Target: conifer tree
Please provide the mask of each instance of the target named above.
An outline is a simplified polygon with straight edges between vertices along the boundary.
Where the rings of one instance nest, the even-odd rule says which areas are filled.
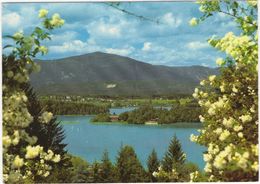
[[[119,152],[116,165],[119,179],[119,182],[142,182],[147,181],[147,177],[145,171],[137,157],[137,156],[134,150],[131,146],[129,146],[125,145],[127,146],[122,146]]]
[[[66,154],[67,153],[65,150],[66,144],[62,143],[63,139],[65,138],[64,131],[58,121],[56,117],[52,118],[49,123],[39,123],[42,112],[44,112],[44,108],[42,107],[41,106],[36,94],[33,90],[33,89],[29,84],[25,84],[24,86],[24,90],[28,98],[28,109],[30,113],[33,117],[33,120],[27,130],[28,131],[30,135],[35,135],[38,137],[37,142],[39,144],[47,151],[49,149],[53,150],[53,152],[56,152],[62,155]],[[62,161],[59,163],[63,164]]]
[[[101,182],[100,171],[101,171],[100,167],[100,163],[96,161],[91,165],[91,166],[89,170],[90,170],[89,177],[87,183],[99,183]]]
[[[30,136],[37,136],[37,144],[41,145],[45,151],[51,150],[55,153],[60,154],[61,158],[60,163],[52,164],[53,170],[47,178],[44,178],[44,181],[38,177],[38,182],[46,182],[49,181],[49,178],[54,178],[58,182],[63,182],[67,181],[67,174],[63,175],[61,172],[55,172],[54,170],[62,171],[66,172],[72,166],[69,155],[68,157],[65,149],[66,145],[62,142],[65,137],[62,127],[54,116],[48,123],[40,123],[40,118],[45,109],[41,106],[36,94],[30,84],[27,83],[23,85],[23,89],[28,99],[27,107],[29,112],[33,118],[33,120],[26,130]],[[60,173],[56,175],[55,173]]]
[[[81,158],[76,156],[72,156],[71,154],[71,161],[73,166],[70,172],[66,173],[69,174],[71,174],[71,179],[67,181],[66,182],[77,183],[84,183],[88,181],[89,173],[88,174],[89,168],[90,167],[88,163],[89,162],[87,162]]]
[[[112,182],[116,182],[115,180],[115,176],[114,167],[109,158],[108,152],[106,149],[103,154],[102,160],[100,161],[102,161],[100,167],[100,178],[101,182],[112,183]]]
[[[153,176],[153,172],[158,171],[159,165],[160,163],[157,157],[157,154],[155,150],[153,149],[147,160],[147,164],[149,176],[152,182],[155,182],[156,180],[157,179]]]
[[[166,152],[162,162],[162,166],[163,170],[167,172],[171,171],[174,167],[174,165],[178,164],[184,164],[185,160],[186,160],[186,156],[184,152],[182,150],[181,144],[177,138],[175,134],[174,137],[172,139],[168,148],[168,151]]]

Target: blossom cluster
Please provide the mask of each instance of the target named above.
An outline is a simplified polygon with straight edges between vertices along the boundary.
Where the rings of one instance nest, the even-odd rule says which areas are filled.
[[[56,14],[53,14],[51,19],[47,19],[48,22],[46,22],[47,24],[48,26],[48,24],[52,26],[49,28],[54,28],[61,27],[63,24],[64,26],[65,20],[61,19],[60,15],[58,13],[54,13]],[[46,18],[48,14],[48,10],[44,9],[41,9],[39,12],[38,17],[41,18]]]
[[[189,23],[191,26],[195,26],[198,25],[198,20],[196,18],[192,18]]]
[[[179,174],[175,168],[173,168],[171,172],[167,172],[162,169],[162,167],[161,165],[158,169],[158,171],[155,171],[151,174],[155,177],[156,177],[159,182],[172,181],[170,182],[179,181],[179,177],[180,173]]]
[[[23,31],[16,32],[16,33],[11,36],[8,37],[10,37],[14,40],[16,45],[11,47],[13,47],[14,48],[12,54],[17,57],[21,57],[26,60],[27,60],[26,63],[34,65],[35,63],[30,59],[40,52],[43,55],[48,53],[48,49],[47,47],[40,44],[40,41],[43,40],[47,39],[51,39],[48,32],[50,30],[61,27],[66,22],[60,16],[60,15],[56,13],[51,16],[51,18],[48,17],[48,10],[44,9],[40,9],[38,17],[42,19],[42,27],[36,27],[33,31],[29,36],[24,35]],[[25,69],[24,65],[25,63],[20,63],[22,64],[22,68]]]
[[[202,87],[201,89],[196,88],[193,96],[198,100],[199,104],[204,110],[205,114],[200,116],[200,120],[205,125],[199,136],[191,135],[190,140],[207,146],[208,150],[206,154],[204,154],[204,160],[206,163],[204,170],[211,175],[216,175],[221,176],[224,170],[240,170],[246,173],[258,173],[258,152],[254,151],[254,149],[258,149],[258,144],[257,140],[258,120],[257,114],[258,110],[257,87],[257,76],[256,71],[253,66],[247,74],[241,75],[241,70],[245,71],[245,68],[234,66],[232,70],[236,71],[227,76],[223,74],[222,77],[210,76],[208,80],[201,81]],[[248,66],[253,63],[247,63]],[[224,69],[225,72],[230,69]],[[251,148],[247,146],[251,144]],[[206,89],[213,89],[210,91]],[[235,141],[236,145],[233,144]]]
[[[51,150],[45,152],[42,146],[37,144],[37,137],[28,133],[26,129],[30,126],[31,122],[34,120],[28,109],[28,98],[23,90],[22,86],[28,82],[30,73],[34,71],[39,71],[40,67],[32,61],[31,57],[34,57],[35,53],[41,52],[46,55],[47,51],[47,48],[39,44],[39,39],[42,40],[46,38],[48,34],[46,33],[38,27],[34,31],[30,36],[23,35],[23,32],[17,32],[11,37],[20,47],[14,47],[13,51],[11,55],[3,58],[3,135],[2,139],[3,143],[3,163],[4,161],[3,174],[4,182],[9,183],[33,183],[35,177],[46,177],[50,174],[51,164],[60,162],[61,158],[60,154],[56,154]],[[65,22],[56,14],[54,14],[51,20],[54,27],[59,27]],[[42,123],[48,123],[52,118],[52,113],[48,112],[43,112],[41,117]],[[46,10],[40,10],[39,15],[40,18],[44,18],[44,22],[49,21],[47,17],[48,11]]]
[[[199,172],[197,171],[190,173],[190,180],[191,182],[196,180],[199,174]]]
[[[197,3],[200,4],[199,10],[204,13],[204,12],[208,12],[217,11],[220,9],[220,1],[216,0],[197,0],[196,4]]]
[[[51,25],[55,27],[59,27],[63,25],[65,21],[59,17],[61,16],[60,15],[56,13],[56,14],[53,15],[51,20],[50,23]]]
[[[43,112],[40,118],[40,119],[43,123],[47,123],[52,119],[53,115],[51,112],[44,112],[44,114]]]
[[[203,110],[203,114],[199,117],[201,122],[203,123],[203,127],[198,136],[191,135],[190,140],[203,145],[207,147],[207,152],[203,155],[206,165],[204,169],[208,176],[208,181],[250,181],[255,180],[258,176],[259,165],[258,158],[258,129],[258,97],[257,93],[258,89],[258,38],[256,32],[257,23],[252,16],[237,17],[237,21],[242,31],[241,35],[236,35],[232,32],[227,33],[223,38],[217,39],[215,36],[208,40],[208,43],[217,49],[226,53],[227,59],[219,58],[215,62],[220,68],[220,74],[210,76],[206,79],[200,82],[200,87],[195,89],[193,96],[196,99]],[[221,12],[221,7],[218,1],[199,1],[200,9],[206,16],[213,12]],[[257,5],[256,1],[251,1],[247,0],[248,4],[255,9]],[[238,9],[240,5],[232,1],[228,5]],[[192,172],[191,177],[192,181],[196,180],[197,175]]]
[[[245,64],[248,62],[253,62],[258,56],[257,47],[257,43],[254,39],[249,36],[245,35],[241,36],[235,36],[233,32],[229,32],[221,39],[214,43],[215,41],[214,39],[210,39],[208,43],[212,44],[218,49],[225,52],[229,55],[240,64]]]

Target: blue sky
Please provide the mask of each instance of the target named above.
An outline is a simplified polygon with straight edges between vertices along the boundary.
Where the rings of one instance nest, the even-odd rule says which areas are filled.
[[[37,3],[3,4],[3,14],[2,18],[3,30],[3,35],[12,34],[22,29],[26,34],[34,27],[39,24],[38,13],[38,9],[45,8],[49,10],[49,14],[58,13],[67,21],[63,27],[52,32],[52,41],[44,43],[48,46],[49,50],[48,55],[38,58],[45,59],[52,59],[89,53],[98,51],[126,56],[145,62],[158,65],[179,66],[202,65],[204,66],[215,67],[215,59],[224,55],[208,45],[207,39],[214,35],[221,36],[230,31],[237,32],[236,25],[230,18],[222,14],[215,15],[196,27],[190,27],[188,22],[193,17],[198,17],[202,14],[198,11],[199,5],[191,2],[141,2],[135,3],[121,3],[120,7],[139,15],[145,16],[155,20],[159,19],[161,24],[145,21],[121,12],[102,3]],[[4,40],[3,45],[7,44],[9,40]]]

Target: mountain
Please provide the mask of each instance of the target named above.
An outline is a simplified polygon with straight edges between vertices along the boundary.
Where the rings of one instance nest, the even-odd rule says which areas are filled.
[[[141,96],[160,95],[183,94],[191,94],[200,81],[210,75],[218,73],[217,69],[214,69],[201,66],[175,67],[162,66],[158,65],[153,65],[138,61],[127,57],[99,52],[95,52],[93,53],[60,59],[44,61],[37,60],[35,61],[41,65],[41,71],[38,73],[33,73],[30,77],[31,83],[38,93],[44,95],[48,94],[65,95],[101,95],[116,96],[120,95],[127,96]]]

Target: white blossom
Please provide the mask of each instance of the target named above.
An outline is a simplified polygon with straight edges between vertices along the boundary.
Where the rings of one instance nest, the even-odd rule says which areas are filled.
[[[249,122],[252,120],[252,117],[249,115],[243,115],[238,118],[244,123]]]
[[[192,18],[189,22],[190,26],[196,26],[198,24],[198,20],[196,18]]]
[[[209,81],[212,82],[215,80],[216,76],[217,75],[212,75],[210,76],[209,77]]]
[[[224,58],[219,58],[216,60],[216,64],[220,66],[221,66],[226,62],[222,59]]]
[[[228,130],[224,130],[221,134],[220,133],[219,140],[224,141],[228,136],[229,138],[230,132]]]
[[[32,159],[38,156],[40,153],[41,152],[43,151],[43,147],[39,146],[40,145],[34,146],[30,146],[30,145],[26,147],[26,152],[27,150],[25,157],[25,158],[30,159]]]
[[[14,160],[13,165],[15,168],[19,168],[23,166],[24,164],[24,160],[23,159],[18,156],[20,155],[17,155]]]
[[[48,10],[44,9],[41,9],[39,12],[39,13],[38,17],[41,18],[47,17],[45,16],[48,14]]]

